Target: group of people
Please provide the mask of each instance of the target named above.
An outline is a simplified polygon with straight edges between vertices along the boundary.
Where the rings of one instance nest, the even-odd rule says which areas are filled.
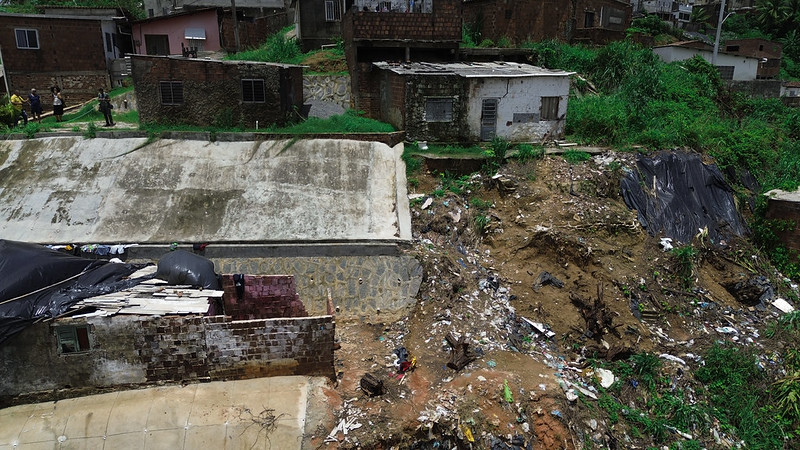
[[[10,102],[16,111],[14,126],[16,127],[21,119],[25,126],[28,122],[28,116],[23,104],[28,103],[30,107],[32,120],[36,120],[41,123],[41,117],[43,110],[41,98],[36,89],[32,88],[26,99],[19,95],[17,90],[14,90],[10,98]],[[64,108],[65,104],[63,95],[59,86],[52,86],[50,89],[52,95],[53,115],[58,123],[63,120]],[[112,106],[109,95],[105,92],[103,88],[99,88],[98,94],[99,110],[103,113],[106,124],[105,126],[111,126],[115,125],[111,113]]]

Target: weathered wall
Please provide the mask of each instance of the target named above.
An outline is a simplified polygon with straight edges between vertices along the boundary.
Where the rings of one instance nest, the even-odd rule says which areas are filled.
[[[304,101],[315,100],[327,101],[341,106],[346,109],[351,109],[350,77],[347,75],[303,75],[303,85]]]
[[[221,281],[223,293],[224,314],[235,320],[250,320],[258,318],[272,318],[307,317],[308,315],[296,291],[295,278],[290,275],[267,275],[255,276],[242,274],[238,281],[241,286],[237,286],[237,277],[233,274],[224,274]]]
[[[785,198],[778,199],[774,198],[769,198],[766,214],[767,219],[784,221],[788,225],[785,230],[776,232],[780,240],[788,248],[800,253],[800,193],[793,196],[790,195]]]
[[[140,121],[144,123],[182,123],[206,126],[219,123],[242,126],[246,128],[256,128],[257,121],[264,126],[271,124],[284,124],[295,110],[302,107],[302,68],[298,66],[237,61],[221,61],[190,58],[134,55],[132,59],[132,76],[137,99]],[[242,79],[264,80],[265,98],[263,102],[243,102]],[[183,96],[179,104],[162,104],[160,83],[165,81],[181,82]]]
[[[754,58],[718,53],[717,58],[717,66],[734,66],[733,80],[738,81],[747,81],[756,79],[759,60]],[[701,56],[710,63],[712,58],[712,52],[698,49],[672,46],[663,46],[653,48],[653,52],[657,54],[664,62],[668,62],[680,61],[690,59],[697,55]]]
[[[325,256],[253,258],[210,258],[215,264],[215,270],[219,273],[243,273],[256,275],[279,274],[293,274],[297,284],[297,292],[303,300],[306,309],[310,314],[322,315],[327,313],[327,290],[330,289],[334,305],[338,308],[337,316],[349,318],[359,317],[376,318],[378,309],[383,314],[395,314],[414,304],[422,279],[422,268],[418,261],[411,256],[369,255],[351,256]]]
[[[559,77],[497,78],[471,79],[468,97],[468,111],[465,119],[469,127],[468,136],[472,141],[481,141],[482,100],[488,98],[498,98],[496,130],[496,136],[512,141],[522,142],[539,141],[545,138],[553,139],[563,137],[565,125],[570,82],[568,76]],[[556,97],[560,97],[559,104],[558,120],[541,120],[540,113],[542,97]],[[514,115],[518,114],[516,121]]]
[[[335,327],[331,316],[299,318],[233,321],[223,316],[201,317],[164,317],[115,316],[103,318],[62,319],[52,323],[39,323],[29,327],[0,346],[0,399],[24,393],[66,388],[96,387],[164,381],[180,381],[242,379],[276,375],[301,375],[334,376],[333,348]],[[55,327],[65,325],[79,325],[88,324],[92,349],[86,352],[61,354],[57,351]]]
[[[465,78],[454,75],[431,75],[427,76],[417,75],[404,76],[399,88],[404,89],[405,129],[409,140],[424,140],[450,142],[460,142],[465,140],[469,128],[467,114],[467,82]],[[453,98],[452,122],[426,122],[426,103],[429,98]]]
[[[297,34],[304,52],[320,49],[321,45],[333,43],[335,39],[341,38],[342,32],[342,20],[327,21],[325,3],[317,0],[301,0],[296,3],[296,10],[298,19],[297,24]],[[339,0],[341,18],[344,14],[344,1]]]
[[[100,18],[80,18],[65,16],[52,16],[20,14],[0,14],[0,44],[2,48],[5,73],[9,80],[10,89],[17,89],[22,94],[27,94],[32,87],[38,89],[45,110],[52,108],[52,97],[49,93],[49,87],[57,84],[61,87],[68,101],[68,105],[91,99],[95,96],[99,87],[111,87],[106,65],[104,44]],[[18,49],[14,30],[20,28],[38,30],[39,49]],[[80,36],[80,39],[65,39],[64,36]]]
[[[212,142],[161,139],[151,143],[144,139],[84,139],[76,136],[0,142],[0,236],[6,239],[43,243],[116,243],[330,241],[410,240],[410,223],[401,143],[393,148],[380,143],[339,140]],[[250,272],[232,269],[229,273]]]
[[[726,83],[732,90],[745,93],[753,97],[762,98],[777,98],[780,96],[781,84],[780,80],[760,80],[742,81],[727,81]]]
[[[237,21],[239,32],[240,49],[256,48],[264,44],[267,38],[279,31],[292,22],[290,14],[286,9],[260,1],[254,1],[258,6],[243,7],[237,1],[237,13],[246,16]],[[236,43],[232,15],[229,3],[222,8],[221,33],[220,37],[223,48],[227,51],[234,52]],[[272,2],[280,4],[282,2]]]
[[[217,10],[202,10],[188,14],[176,15],[172,17],[155,19],[150,19],[137,22],[132,25],[132,32],[133,38],[138,44],[135,49],[137,54],[148,55],[164,54],[177,55],[182,55],[182,43],[185,48],[199,45],[201,51],[220,51],[220,35],[217,14]],[[147,35],[166,35],[168,42],[169,49],[147,49]],[[204,30],[206,39],[202,40],[186,40],[185,28],[200,28]],[[167,53],[160,53],[156,50],[167,50]]]

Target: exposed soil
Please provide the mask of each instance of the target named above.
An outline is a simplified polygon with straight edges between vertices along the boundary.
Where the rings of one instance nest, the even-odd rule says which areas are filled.
[[[632,435],[622,422],[613,424],[586,392],[597,393],[598,381],[586,359],[619,360],[641,352],[671,355],[685,360],[685,365],[663,358],[662,375],[674,378],[676,384],[689,382],[681,374],[700,365],[696,356],[716,340],[762,343],[756,330],[778,311],[771,307],[761,310],[739,303],[723,285],[763,271],[751,256],[756,254],[745,240],[732,240],[719,248],[699,238],[692,244],[699,252],[689,281],[679,275],[676,257],[660,248],[658,239],[645,233],[620,196],[619,178],[633,163],[634,154],[611,154],[574,166],[559,157],[505,165],[496,179],[477,174],[461,178],[421,172],[410,196],[425,194],[412,201],[413,253],[424,266],[424,280],[415,307],[402,317],[369,317],[359,321],[336,321],[341,347],[337,352],[339,382],[334,394],[342,401],[334,422],[315,440],[322,444],[337,422],[354,425],[331,436],[324,448],[534,448],[538,449],[643,448],[654,445],[651,437]],[[465,336],[475,359],[459,371],[448,367],[451,347],[445,339],[449,332],[455,337]],[[366,372],[384,381],[385,394],[371,397],[358,386]],[[416,368],[399,376],[394,351],[403,346],[416,361]],[[482,232],[475,225],[477,216],[490,218]],[[715,331],[720,326],[733,326],[738,332],[734,335]],[[619,396],[623,401],[633,388],[625,387]],[[709,438],[709,430],[700,431],[695,439]],[[545,324],[539,332],[529,321]]]
[[[310,71],[322,73],[343,73],[348,71],[346,60],[343,58],[334,56],[327,52],[321,51],[310,54],[301,64],[308,66]]]

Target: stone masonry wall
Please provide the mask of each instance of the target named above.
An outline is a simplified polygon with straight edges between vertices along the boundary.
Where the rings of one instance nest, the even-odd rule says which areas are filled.
[[[336,317],[374,317],[378,310],[383,314],[401,313],[415,303],[422,278],[422,268],[418,261],[410,256],[390,256],[386,255],[370,256],[326,256],[251,258],[212,258],[217,273],[278,274],[293,274],[297,283],[297,291],[310,315],[327,315],[327,290],[330,289],[334,305],[338,308]]]
[[[333,75],[305,75],[303,78],[303,83],[304,101],[315,100],[325,101],[334,103],[346,109],[351,109],[351,100],[350,77],[346,75],[337,76]]]
[[[235,276],[231,274],[222,275],[223,300],[225,315],[235,320],[245,320],[263,318],[307,317],[308,315],[296,291],[296,286],[294,277],[290,275],[257,276],[243,275],[242,279],[243,283],[241,297],[237,289]]]

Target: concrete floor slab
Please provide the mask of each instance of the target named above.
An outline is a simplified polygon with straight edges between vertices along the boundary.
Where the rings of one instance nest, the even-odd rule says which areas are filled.
[[[298,450],[302,448],[308,407],[318,409],[314,416],[320,416],[327,405],[313,399],[318,397],[316,393],[309,394],[310,390],[317,390],[326,383],[326,379],[292,376],[177,386],[167,386],[97,395],[34,405],[24,405],[1,410],[0,448],[95,449],[164,449],[169,450],[205,448]]]

